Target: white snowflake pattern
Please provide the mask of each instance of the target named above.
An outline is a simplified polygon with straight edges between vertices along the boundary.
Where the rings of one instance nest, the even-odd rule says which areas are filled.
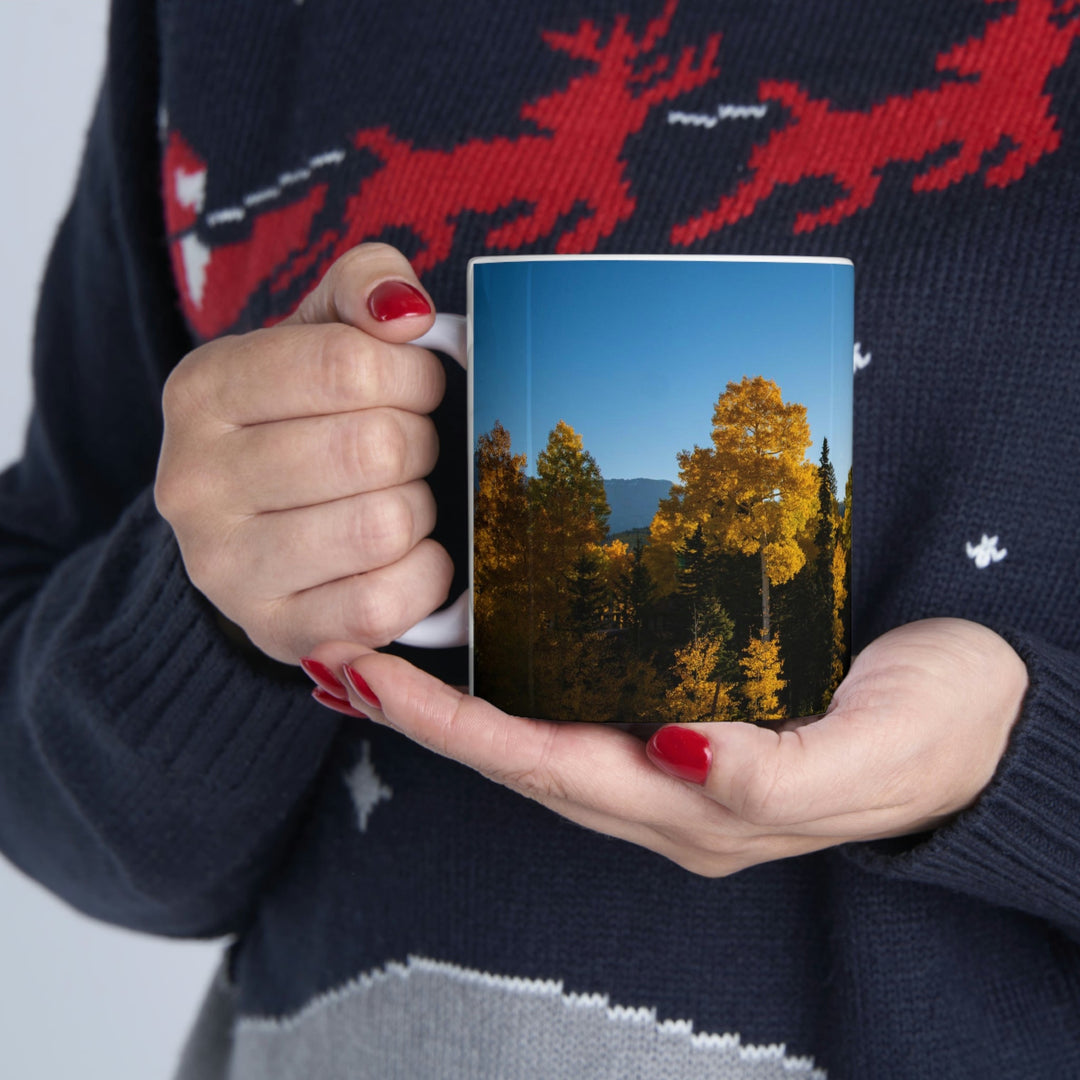
[[[870,352],[862,353],[861,342],[855,342],[853,356],[853,371],[858,371],[864,369],[870,364],[872,357]]]
[[[365,740],[362,744],[361,758],[344,778],[350,792],[357,814],[357,821],[360,832],[366,832],[371,815],[377,805],[381,802],[388,801],[393,795],[392,789],[384,783],[375,770],[371,758],[371,744]]]
[[[973,560],[976,567],[982,569],[989,567],[993,563],[999,562],[1007,556],[1007,549],[998,547],[999,536],[989,537],[984,533],[978,545],[966,542],[966,555]]]

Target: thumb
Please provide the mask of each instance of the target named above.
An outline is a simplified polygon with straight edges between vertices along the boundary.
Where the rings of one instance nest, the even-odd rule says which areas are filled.
[[[769,828],[794,825],[847,810],[851,795],[851,765],[861,759],[860,747],[847,742],[844,728],[832,714],[801,726],[778,730],[742,721],[717,724],[669,725],[654,734],[647,747],[647,755],[656,767],[678,778],[701,786],[707,795],[747,823]]]
[[[353,326],[378,339],[397,344],[409,342],[425,333],[434,323],[434,305],[404,255],[393,247],[379,242],[356,246],[338,259],[285,323],[313,324],[339,322]]]

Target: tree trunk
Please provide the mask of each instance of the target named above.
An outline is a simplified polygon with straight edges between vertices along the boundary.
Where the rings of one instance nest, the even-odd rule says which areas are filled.
[[[761,586],[762,608],[762,640],[766,641],[770,640],[770,583],[766,568],[766,557],[765,559],[764,543],[761,548]]]

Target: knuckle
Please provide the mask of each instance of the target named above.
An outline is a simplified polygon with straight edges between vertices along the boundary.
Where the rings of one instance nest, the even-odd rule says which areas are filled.
[[[158,513],[176,529],[196,528],[201,520],[213,514],[212,508],[219,506],[226,501],[223,496],[224,478],[209,459],[210,454],[194,454],[192,446],[177,447],[173,438],[167,438],[164,443],[153,487],[153,497]]]
[[[373,273],[396,272],[404,271],[412,277],[411,267],[406,258],[396,247],[381,241],[368,241],[356,245],[342,255],[335,265],[342,274],[362,272],[367,276]]]
[[[343,416],[330,423],[326,451],[325,466],[342,490],[357,493],[378,491],[398,483],[402,478],[408,453],[407,440],[401,426],[392,414],[382,410],[371,410],[359,415]]]
[[[567,778],[552,768],[553,750],[557,732],[553,729],[546,732],[544,739],[540,743],[531,762],[511,770],[506,770],[497,779],[514,790],[541,803],[582,801],[575,797]],[[509,730],[501,728],[491,734],[492,741],[500,744],[491,746],[492,754],[491,760],[512,760],[514,756],[506,744],[511,737]]]
[[[408,555],[409,565],[402,564],[400,570],[376,571],[356,575],[340,593],[338,619],[346,640],[353,640],[375,647],[388,645],[422,616],[438,607],[448,594],[453,572],[452,561],[435,541],[423,540]]]
[[[330,323],[319,328],[316,375],[324,389],[334,400],[362,405],[377,400],[379,390],[378,365],[374,363],[368,341],[361,331],[342,323]]]
[[[404,256],[395,248],[391,245],[380,241],[368,241],[356,245],[342,255],[335,265],[341,268],[341,272],[345,273],[359,266],[363,266],[370,263],[377,264],[387,261],[396,262],[404,261]]]
[[[383,496],[370,501],[354,520],[354,532],[353,541],[357,549],[364,552],[366,561],[379,567],[398,560],[411,548],[414,529],[413,513],[407,502],[398,493],[387,493]]]
[[[182,526],[186,519],[193,514],[204,501],[207,478],[197,470],[186,468],[180,463],[164,460],[156,475],[153,492],[154,501],[159,514],[175,528]]]
[[[200,362],[203,350],[195,350],[184,357],[171,371],[165,381],[162,391],[162,409],[167,421],[185,412],[188,404],[195,395],[193,391],[202,382],[204,365]]]
[[[755,772],[754,776],[749,780],[742,790],[738,805],[738,811],[740,818],[750,824],[758,826],[767,826],[779,823],[779,816],[776,809],[774,796],[775,788],[770,779],[760,772]]]
[[[207,373],[213,365],[192,353],[171,372],[162,389],[163,436],[153,492],[156,507],[161,515],[171,523],[202,510],[221,498],[224,478],[213,463],[215,427],[206,421],[213,416],[212,400],[214,393],[213,381]],[[196,352],[202,353],[211,346],[206,346]]]
[[[453,757],[453,750],[457,742],[455,733],[465,724],[465,704],[466,700],[463,696],[456,703],[452,711],[441,721],[431,736],[430,748],[442,756]]]
[[[404,255],[395,247],[385,242],[377,241],[370,241],[357,245],[352,251],[362,253],[367,257],[388,258],[397,261],[404,261]]]
[[[355,580],[353,589],[344,590],[343,602],[348,606],[340,617],[348,639],[375,647],[381,647],[389,644],[407,627],[404,599],[399,591],[383,583],[375,581],[365,575],[360,575]]]
[[[440,446],[436,428],[433,420],[427,416],[417,416],[412,419],[416,428],[414,439],[416,446],[417,471],[423,476],[428,475],[434,468],[438,460]]]
[[[352,415],[329,420],[326,440],[322,457],[322,467],[336,488],[344,492],[350,491],[359,492],[365,489],[364,477],[367,471],[363,466],[365,454],[361,419]]]
[[[328,272],[328,276],[336,283],[344,282],[370,259],[373,255],[377,254],[379,248],[385,245],[370,242],[356,245],[345,252],[335,261]]]
[[[407,368],[403,366],[399,368],[408,394],[416,401],[419,412],[429,413],[435,410],[445,397],[447,380],[445,370],[440,360],[432,352],[420,353],[418,349],[412,353],[411,362]]]
[[[168,375],[162,388],[162,409],[166,424],[190,424],[194,418],[204,413],[214,413],[213,400],[221,388],[222,379],[219,375],[224,357],[235,352],[240,339],[230,335],[210,341],[184,356]]]
[[[411,524],[414,536],[420,539],[427,537],[435,527],[437,519],[437,504],[433,493],[428,483],[422,479],[408,484]],[[451,576],[454,572],[448,554],[446,560]]]
[[[425,574],[432,583],[431,602],[436,605],[442,604],[448,598],[455,571],[453,560],[443,546],[436,541],[426,537],[418,543],[416,549],[425,561]]]
[[[782,767],[779,755],[770,755],[767,759],[751,761],[733,781],[733,809],[743,821],[756,826],[769,827],[784,824],[788,821],[791,789],[788,775]]]
[[[181,412],[188,393],[185,384],[188,378],[184,360],[170,372],[162,388],[161,402],[164,419],[167,425]]]
[[[184,492],[178,474],[167,461],[163,460],[159,466],[155,479],[153,490],[154,503],[159,515],[171,524],[175,524],[181,515],[184,502]]]
[[[355,449],[366,480],[374,487],[380,487],[399,480],[405,473],[409,451],[409,441],[400,419],[390,410],[374,410],[366,417],[359,431],[359,444]]]

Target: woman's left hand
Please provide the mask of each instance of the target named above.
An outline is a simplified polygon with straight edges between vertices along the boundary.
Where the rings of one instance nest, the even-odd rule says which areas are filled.
[[[350,706],[435,752],[465,764],[579,824],[656,851],[690,871],[720,877],[760,863],[845,843],[921,832],[944,823],[973,802],[995,773],[1027,690],[1027,669],[1002,637],[979,624],[957,619],[932,619],[901,626],[873,642],[856,658],[824,716],[769,727],[739,722],[666,726],[645,743],[635,735],[603,725],[553,723],[515,717],[446,685],[402,660],[342,643],[321,645],[314,657],[346,680]]]

